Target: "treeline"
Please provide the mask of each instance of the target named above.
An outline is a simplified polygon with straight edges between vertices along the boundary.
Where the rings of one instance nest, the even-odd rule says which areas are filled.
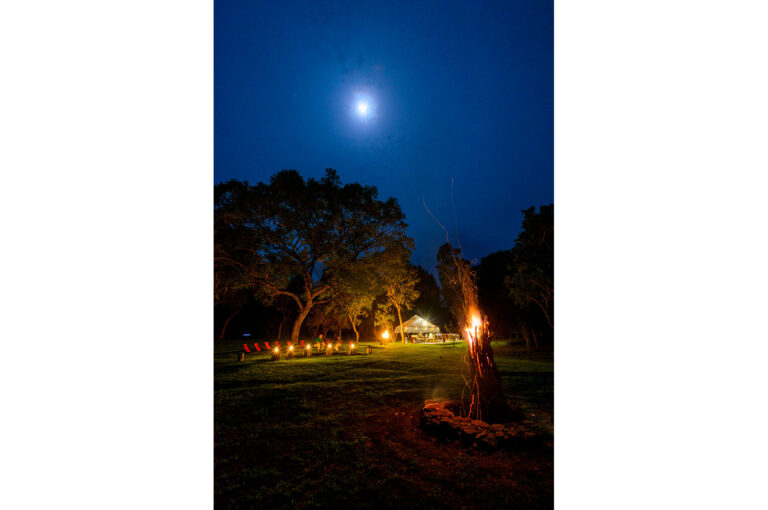
[[[335,170],[329,168],[321,180],[305,179],[292,169],[274,174],[268,183],[251,184],[234,180],[216,185],[214,191],[214,312],[216,338],[251,336],[255,338],[308,338],[319,334],[369,339],[385,329],[389,331],[415,313],[449,331],[459,331],[457,317],[450,311],[451,297],[428,270],[409,263],[414,241],[405,234],[405,218],[396,199],[379,200],[376,188],[355,183],[342,184]],[[522,232],[512,250],[487,256],[476,268],[481,305],[502,335],[529,338],[532,344],[545,342],[552,336],[544,330],[531,303],[541,303],[551,321],[552,297],[545,301],[533,289],[546,282],[546,265],[533,260],[547,253],[529,240]],[[550,205],[539,213],[526,210],[526,224],[535,229]],[[437,264],[441,281],[447,276]],[[545,242],[551,243],[551,228]],[[444,256],[450,245],[440,249]]]
[[[540,206],[538,211],[533,207],[523,211],[524,217],[521,230],[516,239],[512,249],[499,251],[482,258],[479,264],[474,267],[477,275],[479,304],[482,310],[488,317],[497,338],[515,338],[532,347],[552,346],[554,341],[554,205]]]

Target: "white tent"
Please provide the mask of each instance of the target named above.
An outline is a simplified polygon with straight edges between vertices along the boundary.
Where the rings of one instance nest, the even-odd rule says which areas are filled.
[[[415,315],[403,323],[403,327],[406,334],[414,334],[437,333],[441,332],[439,328],[428,321],[416,315]],[[400,335],[400,326],[398,325],[395,329],[395,335]]]

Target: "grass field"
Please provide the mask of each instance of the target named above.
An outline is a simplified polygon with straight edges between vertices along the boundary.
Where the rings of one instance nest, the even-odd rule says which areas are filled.
[[[552,508],[553,452],[549,446],[524,446],[516,451],[485,452],[432,437],[418,427],[424,399],[460,396],[464,383],[461,375],[465,345],[388,344],[374,350],[374,355],[316,355],[272,362],[267,354],[248,354],[244,363],[235,361],[241,343],[217,343],[215,349],[215,505],[217,509],[234,508]],[[494,342],[495,356],[508,398],[520,404],[528,416],[550,427],[553,405],[553,361],[551,352],[530,352],[506,342]]]

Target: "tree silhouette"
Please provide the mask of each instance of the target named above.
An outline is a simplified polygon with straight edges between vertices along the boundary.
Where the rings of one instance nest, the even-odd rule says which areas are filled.
[[[430,272],[419,266],[412,266],[418,280],[415,289],[419,294],[418,298],[414,301],[412,309],[408,311],[428,319],[431,323],[442,325],[447,319],[448,313],[440,289],[435,278]]]
[[[237,285],[257,290],[257,295],[267,302],[277,296],[288,296],[299,310],[291,331],[291,340],[297,341],[302,324],[314,305],[328,303],[344,275],[361,265],[365,265],[388,249],[409,252],[414,242],[405,235],[404,216],[395,199],[380,201],[375,187],[353,183],[342,186],[336,171],[328,168],[322,180],[304,179],[294,170],[284,170],[272,176],[269,184],[261,183],[254,186],[234,180],[215,186],[214,234],[215,238],[215,270],[217,274],[236,274]],[[290,290],[290,282],[295,278],[302,283],[301,291]]]
[[[524,215],[523,228],[519,234],[511,251],[512,257],[511,263],[512,271],[506,278],[505,282],[513,299],[520,306],[534,305],[542,314],[551,330],[554,326],[554,205],[540,206],[538,214],[533,207],[523,211]]]

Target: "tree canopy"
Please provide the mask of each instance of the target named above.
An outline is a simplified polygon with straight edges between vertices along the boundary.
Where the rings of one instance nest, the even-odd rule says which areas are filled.
[[[344,279],[383,260],[382,254],[388,251],[410,252],[413,242],[405,233],[404,215],[395,199],[378,200],[377,188],[356,183],[342,185],[335,170],[327,169],[323,179],[304,179],[296,170],[284,170],[272,176],[269,183],[250,184],[234,180],[216,185],[214,219],[216,281],[226,282],[228,286],[253,288],[262,299],[268,302],[276,296],[287,296],[295,302],[299,310],[290,338],[297,340],[302,323],[314,305],[328,302],[334,293],[343,293],[348,286]],[[290,287],[293,280],[300,281],[300,291]]]
[[[523,211],[524,215],[523,228],[519,234],[511,251],[512,257],[511,265],[513,270],[506,278],[505,282],[513,299],[521,306],[534,305],[540,310],[550,328],[554,327],[554,205],[540,206],[538,214],[533,207]]]

